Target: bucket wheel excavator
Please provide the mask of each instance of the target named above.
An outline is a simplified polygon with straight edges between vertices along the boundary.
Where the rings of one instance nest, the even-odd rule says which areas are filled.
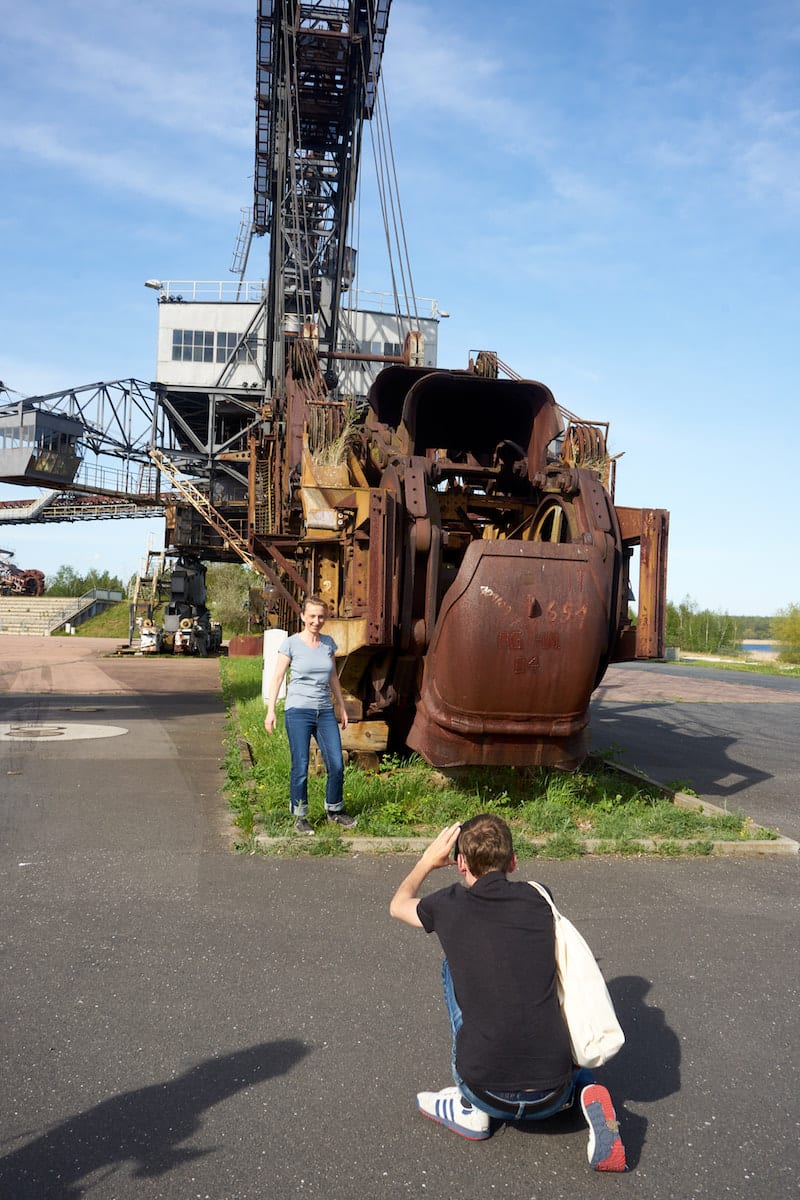
[[[364,359],[343,330],[342,301],[354,276],[355,252],[347,245],[364,130],[380,124],[380,72],[392,0],[257,0],[256,141],[252,235],[269,237],[269,271],[248,329],[238,336],[214,386],[157,384],[147,464],[161,474],[155,496],[166,506],[167,548],[198,560],[243,561],[264,576],[270,624],[296,630],[303,596],[318,593],[327,601],[349,719],[345,748],[364,754],[409,746],[435,765],[578,765],[587,752],[589,699],[611,661],[663,656],[668,515],[664,510],[619,507],[614,501],[615,468],[604,423],[580,420],[562,408],[544,383],[517,377],[492,352],[477,352],[461,370],[427,367],[420,321],[397,315],[399,339],[361,403],[346,392],[344,359]],[[56,464],[69,482],[79,462],[73,442],[88,441],[84,425],[20,406],[7,419],[20,427],[19,465],[2,477],[33,481]],[[260,380],[237,383],[236,364],[247,355]],[[632,566],[638,549],[637,618],[629,617]],[[30,437],[42,444],[31,458]]]
[[[588,752],[588,701],[611,660],[662,656],[668,516],[663,510],[620,508],[613,503],[614,463],[606,447],[606,426],[566,415],[543,382],[506,377],[496,355],[482,352],[462,371],[422,367],[418,332],[408,330],[401,361],[387,365],[374,380],[365,410],[355,414],[336,392],[337,318],[350,255],[345,241],[363,123],[373,116],[391,0],[342,0],[324,5],[294,0],[261,0],[258,21],[258,112],[254,228],[270,235],[266,383],[260,428],[250,437],[248,547],[256,561],[268,566],[282,620],[292,628],[303,593],[319,593],[328,601],[349,718],[349,747],[363,752],[407,745],[436,765],[549,765],[574,768]],[[630,567],[635,547],[639,548],[638,620],[629,619]]]

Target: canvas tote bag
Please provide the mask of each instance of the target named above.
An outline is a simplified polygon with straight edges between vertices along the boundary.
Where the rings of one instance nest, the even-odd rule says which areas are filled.
[[[529,881],[548,903],[553,913],[558,994],[563,1016],[569,1031],[575,1065],[592,1068],[600,1066],[614,1056],[624,1044],[625,1038],[616,1016],[613,1004],[601,972],[590,948],[578,930],[557,908],[545,888],[533,881]]]

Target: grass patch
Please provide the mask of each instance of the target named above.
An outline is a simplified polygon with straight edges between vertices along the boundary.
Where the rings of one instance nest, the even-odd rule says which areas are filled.
[[[344,790],[347,809],[359,818],[358,835],[398,838],[434,836],[442,827],[482,812],[496,812],[511,825],[519,857],[575,858],[584,853],[587,839],[600,843],[601,853],[642,854],[639,838],[656,842],[655,854],[710,854],[712,841],[776,837],[769,831],[755,828],[747,818],[732,812],[724,815],[676,807],[667,792],[616,767],[611,756],[592,758],[574,774],[535,768],[464,769],[446,774],[432,768],[416,755],[406,760],[385,756],[376,772],[346,765]],[[271,738],[264,729],[260,658],[220,659],[223,693],[230,713],[228,753],[227,796],[248,848],[252,848],[257,832],[279,837],[292,835],[293,823],[289,810],[290,757],[280,705],[278,731]],[[323,823],[325,776],[312,771],[309,777],[309,811],[318,831],[314,839],[295,838],[269,852],[322,855],[346,852],[346,839]],[[242,768],[242,744],[249,748],[250,766]]]
[[[102,612],[75,627],[75,635],[67,635],[62,629],[52,636],[105,637],[127,641],[130,628],[130,606],[126,599],[110,606]],[[70,599],[65,597],[64,602],[65,607],[70,603]]]
[[[743,660],[725,659],[718,660],[713,658],[693,657],[687,650],[683,656],[669,666],[699,667],[724,671],[760,675],[776,676],[783,678],[800,678],[800,665],[781,663],[777,661],[749,662]]]

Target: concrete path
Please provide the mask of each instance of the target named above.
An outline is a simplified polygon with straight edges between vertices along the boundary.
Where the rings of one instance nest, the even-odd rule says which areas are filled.
[[[0,720],[42,729],[42,737],[0,739],[0,883],[3,899],[0,1195],[6,1200],[246,1200],[257,1197],[400,1198],[508,1197],[517,1200],[573,1200],[613,1192],[649,1200],[772,1200],[797,1193],[798,1154],[798,863],[790,861],[591,860],[523,865],[523,875],[545,880],[601,958],[629,1043],[603,1074],[617,1101],[632,1169],[625,1177],[601,1177],[587,1170],[583,1123],[566,1116],[541,1127],[507,1126],[485,1143],[467,1143],[416,1114],[413,1093],[449,1083],[447,1022],[439,995],[439,953],[434,940],[389,920],[387,901],[412,860],[389,857],[282,861],[230,854],[218,792],[225,722],[214,662],[152,663],[147,660],[82,660],[72,638],[72,658],[36,665],[33,650],[11,657],[0,637]],[[76,725],[88,734],[67,740],[55,730]],[[32,669],[43,670],[37,690],[26,683]],[[124,730],[94,738],[90,725]]]
[[[117,656],[116,652],[126,644],[117,638],[43,637],[0,634],[0,695],[39,695],[73,693],[88,695],[122,694],[143,691],[155,693],[219,690],[219,665],[217,660],[178,656],[173,657]]]

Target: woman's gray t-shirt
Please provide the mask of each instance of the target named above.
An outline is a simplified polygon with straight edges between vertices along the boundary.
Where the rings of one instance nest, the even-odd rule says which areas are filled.
[[[285,708],[310,708],[317,709],[333,707],[330,691],[331,674],[335,667],[336,643],[329,635],[320,635],[320,645],[316,648],[308,645],[298,633],[286,638],[277,651],[289,658],[291,671],[287,691]]]

